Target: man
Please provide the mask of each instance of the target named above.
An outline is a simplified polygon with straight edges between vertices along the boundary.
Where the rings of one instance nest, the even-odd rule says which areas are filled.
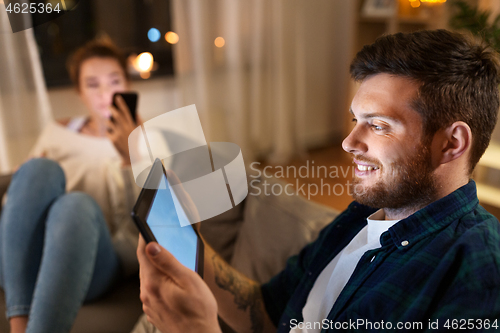
[[[343,142],[343,149],[352,154],[356,169],[354,203],[320,233],[318,239],[289,260],[284,270],[263,286],[246,278],[225,263],[207,246],[204,281],[193,272],[179,264],[170,254],[153,242],[147,246],[141,241],[137,250],[141,267],[141,296],[148,319],[164,332],[220,332],[217,322],[217,313],[238,332],[323,332],[341,329],[354,331],[460,329],[496,331],[500,324],[500,226],[497,220],[478,205],[475,184],[469,176],[488,145],[496,121],[499,104],[499,64],[496,53],[486,46],[456,33],[439,30],[385,36],[360,51],[351,65],[351,76],[362,83],[349,108],[356,126]]]

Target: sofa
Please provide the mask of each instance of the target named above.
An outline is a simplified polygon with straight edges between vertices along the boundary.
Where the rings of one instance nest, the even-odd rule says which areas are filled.
[[[299,252],[301,248],[316,238],[320,230],[337,216],[338,212],[330,208],[307,200],[297,194],[291,195],[284,194],[277,196],[268,192],[271,186],[284,186],[279,179],[250,177],[249,195],[242,203],[230,210],[209,220],[203,221],[200,230],[206,240],[223,258],[248,276],[260,282],[264,282],[277,273],[285,266],[287,258]],[[139,297],[139,279],[135,277],[121,281],[109,292],[98,300],[85,304],[79,312],[71,333],[97,333],[130,332],[142,312]],[[0,177],[0,198],[6,190],[10,179],[9,175]],[[4,315],[0,315],[0,332],[8,332],[8,324]],[[0,290],[0,312],[5,313],[4,292]],[[232,332],[228,327],[223,327],[224,332]]]

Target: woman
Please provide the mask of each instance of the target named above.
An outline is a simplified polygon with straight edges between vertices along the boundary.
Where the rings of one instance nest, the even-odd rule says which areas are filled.
[[[70,62],[69,70],[79,95],[90,112],[87,116],[51,124],[43,131],[31,154],[46,157],[32,159],[21,166],[12,179],[0,220],[0,284],[5,292],[7,311],[12,333],[27,332],[68,332],[83,301],[98,297],[110,287],[119,275],[137,270],[135,255],[137,232],[128,214],[139,189],[135,186],[130,166],[127,140],[130,133],[137,125],[133,121],[123,100],[118,97],[117,108],[112,107],[112,95],[129,89],[129,81],[125,58],[108,42],[93,41],[77,51]]]

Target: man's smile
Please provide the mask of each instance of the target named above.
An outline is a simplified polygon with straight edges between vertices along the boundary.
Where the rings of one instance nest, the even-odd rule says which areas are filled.
[[[356,177],[357,176],[366,176],[372,174],[378,170],[380,169],[380,167],[374,164],[367,164],[369,163],[358,161],[360,160],[353,159],[353,161],[356,165],[357,166],[355,170]]]

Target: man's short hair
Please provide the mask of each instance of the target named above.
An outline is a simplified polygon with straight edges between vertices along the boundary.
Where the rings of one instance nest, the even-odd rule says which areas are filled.
[[[496,122],[499,105],[499,89],[498,91],[500,65],[497,52],[484,42],[462,34],[445,30],[429,30],[410,33],[400,33],[379,37],[373,44],[365,46],[356,56],[350,66],[351,76],[357,81],[361,81],[370,76],[383,73],[406,77],[420,83],[417,96],[411,106],[422,115],[424,138],[430,140],[435,133],[457,121],[463,121],[470,126],[472,134],[472,145],[469,160],[469,172],[470,174],[488,146]]]

